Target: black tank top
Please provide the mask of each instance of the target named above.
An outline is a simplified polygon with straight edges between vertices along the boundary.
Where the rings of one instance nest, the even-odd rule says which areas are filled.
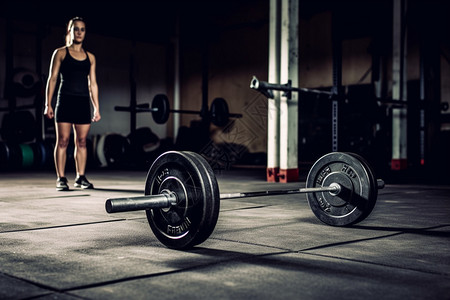
[[[76,59],[71,56],[69,51],[66,46],[66,55],[61,64],[60,69],[60,84],[58,93],[61,95],[84,96],[89,96],[88,76],[90,71],[91,64],[88,56],[86,51],[82,50],[86,53],[86,59],[81,61]]]

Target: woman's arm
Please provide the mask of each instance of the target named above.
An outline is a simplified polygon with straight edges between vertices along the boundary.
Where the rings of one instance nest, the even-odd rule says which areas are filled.
[[[51,119],[55,116],[51,104],[56,86],[59,73],[62,60],[64,60],[65,52],[60,50],[64,48],[60,48],[55,50],[52,56],[50,65],[49,76],[47,81],[45,97],[47,98],[45,100],[44,115]]]
[[[88,53],[91,64],[89,76],[89,83],[91,100],[94,108],[93,116],[92,121],[95,122],[99,121],[101,118],[99,106],[98,87],[96,76],[96,62],[95,57],[92,53]]]

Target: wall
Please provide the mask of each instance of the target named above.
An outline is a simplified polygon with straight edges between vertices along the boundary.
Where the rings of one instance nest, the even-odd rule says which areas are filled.
[[[150,103],[156,93],[167,93],[167,46],[163,44],[157,44],[137,42],[98,35],[90,32],[88,27],[84,48],[96,55],[97,69],[97,79],[99,86],[99,92],[100,110],[102,117],[101,121],[92,125],[90,135],[100,135],[106,133],[116,133],[127,135],[130,131],[130,117],[129,113],[113,111],[115,106],[128,106],[130,99],[130,66],[132,54],[134,58],[134,75],[137,86],[137,103]],[[13,21],[14,32],[13,36],[14,68],[25,68],[36,71],[36,39],[37,25],[23,22]],[[54,50],[59,47],[63,46],[64,27],[47,27],[42,42],[42,76],[45,85],[48,76],[51,57]],[[1,44],[0,57],[0,95],[4,95],[5,87],[5,64],[6,34],[6,23],[5,19],[0,19]],[[167,134],[165,125],[156,125],[149,114],[140,113],[137,117],[137,127],[150,127],[161,138],[165,138]],[[1,100],[0,107],[7,107],[7,99]],[[53,98],[53,103],[57,100]]]
[[[209,127],[215,143],[242,144],[252,153],[266,151],[267,100],[248,86],[254,74],[261,80],[267,80],[268,28],[268,1],[264,1],[259,5],[244,1],[238,5],[234,3],[223,15],[205,16],[212,25],[206,36],[186,36],[181,39],[180,47],[181,109],[200,110],[202,101],[202,43],[207,41],[208,67],[208,105],[218,96],[227,99],[230,112],[243,114],[243,118],[237,119],[225,128]],[[100,101],[102,121],[92,126],[91,134],[96,135],[113,132],[127,135],[130,130],[130,119],[127,113],[114,111],[114,105],[128,106],[130,98],[130,56],[134,55],[138,103],[150,102],[156,93],[166,93],[171,100],[173,96],[173,51],[172,44],[138,42],[92,33],[89,28],[85,46],[97,56],[97,74],[100,90]],[[370,14],[370,7],[359,11],[350,11],[348,19],[349,25],[345,28],[346,34],[342,44],[343,58],[343,86],[371,83],[372,46],[376,33],[383,32],[388,49],[392,32],[388,25],[392,18],[390,9],[382,10],[366,21],[363,16]],[[301,13],[299,29],[300,49],[299,79],[301,87],[318,88],[332,86],[332,48],[331,39],[332,15],[329,10],[321,9],[308,14]],[[14,65],[34,69],[36,48],[35,40],[36,24],[14,21]],[[63,27],[48,26],[42,41],[42,73],[46,79],[51,54],[55,48],[62,45]],[[417,30],[414,25],[408,33],[408,80],[419,79],[419,53]],[[450,91],[448,81],[450,72],[448,38],[443,35],[441,66],[442,101],[450,101]],[[137,127],[149,126],[160,138],[173,137],[171,118],[166,125],[155,125],[148,113],[137,115]],[[5,92],[5,75],[6,20],[0,17],[0,96]],[[391,95],[391,50],[386,52],[387,96]],[[192,120],[199,120],[199,116],[185,114],[181,116],[181,125],[190,126]],[[181,23],[182,29],[195,21],[193,16],[186,16],[187,23]],[[5,106],[6,100],[0,100],[0,108]],[[389,1],[385,1],[383,5],[390,7]],[[354,34],[346,33],[355,30]]]

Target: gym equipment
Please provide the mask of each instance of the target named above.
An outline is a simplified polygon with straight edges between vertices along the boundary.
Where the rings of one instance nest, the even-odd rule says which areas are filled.
[[[34,162],[34,152],[32,146],[29,144],[19,144],[22,159],[21,162],[21,167],[24,168],[29,168],[33,166]]]
[[[8,169],[7,168],[7,166],[9,162],[10,151],[8,145],[5,143],[0,141],[0,170]]]
[[[253,76],[250,84],[250,88],[254,89],[260,92],[265,96],[272,99],[274,98],[273,90],[283,91],[288,93],[294,91],[299,92],[319,94],[323,94],[331,96],[335,94],[333,92],[321,90],[305,88],[292,87],[290,80],[285,84],[274,84],[263,81],[258,80],[257,76]]]
[[[220,200],[238,198],[269,196],[302,193],[306,193],[310,207],[319,220],[326,224],[333,226],[348,226],[362,221],[370,214],[375,205],[379,189],[384,188],[384,180],[374,178],[374,173],[367,162],[360,156],[350,153],[333,152],[325,155],[316,161],[308,174],[305,188],[289,190],[275,190],[251,192],[241,192],[220,194],[214,172],[206,160],[199,154],[192,152],[183,152],[169,151],[159,156],[149,169],[145,184],[145,196],[138,197],[110,198],[105,201],[105,208],[108,213],[112,213],[142,210],[146,210],[147,218],[151,229],[160,242],[170,248],[183,249],[189,248],[204,242],[214,230],[219,215]]]
[[[126,159],[126,154],[130,147],[129,143],[126,137],[116,133],[109,133],[101,136],[98,141],[95,154],[98,161],[100,167],[119,167],[123,165]]]
[[[338,139],[339,135],[338,120],[339,115],[338,111],[339,103],[342,96],[342,86],[340,82],[340,76],[338,76],[338,72],[333,72],[333,86],[332,91],[293,87],[292,88],[290,79],[287,84],[276,84],[260,81],[254,75],[250,84],[250,88],[254,89],[261,93],[267,98],[274,99],[273,90],[283,91],[285,92],[284,96],[289,100],[291,99],[291,92],[300,92],[319,95],[324,94],[328,96],[331,101],[331,132],[332,144],[331,148],[333,152],[337,152],[339,143]],[[342,65],[334,61],[333,62],[333,69],[340,70]]]
[[[202,116],[203,111],[185,110],[176,110],[170,109],[169,101],[167,96],[163,94],[157,94],[153,100],[151,106],[147,103],[139,104],[134,107],[130,106],[125,107],[123,106],[115,106],[115,111],[124,111],[137,113],[142,112],[151,112],[153,120],[158,124],[162,124],[166,123],[171,113],[194,114]],[[228,104],[223,98],[215,98],[211,105],[210,111],[208,116],[213,124],[220,127],[225,126],[229,121],[229,117],[237,118],[241,118],[242,114],[229,113]]]
[[[36,123],[34,115],[28,110],[22,110],[20,111],[12,111],[8,113],[4,114],[2,121],[1,128],[1,136],[4,141],[16,143],[23,143],[32,141],[36,136]]]
[[[23,68],[15,68],[12,80],[12,84],[14,96],[19,97],[27,97],[36,96],[40,92],[41,86],[41,81],[38,75],[34,72],[30,70]]]
[[[34,161],[33,166],[39,169],[45,166],[46,162],[48,156],[44,141],[37,141],[35,142],[30,144],[31,148],[32,148],[33,152]],[[53,155],[51,155],[51,158],[53,158]],[[50,153],[53,154],[53,153],[54,152]]]
[[[258,91],[268,98],[274,98],[273,90],[283,91],[288,93],[293,91],[298,92],[327,95],[331,97],[334,93],[330,91],[320,90],[316,89],[302,88],[292,87],[289,80],[287,84],[276,84],[270,83],[263,81],[257,80],[259,79],[254,75],[250,83],[250,88],[254,89]],[[395,100],[391,98],[374,98],[379,106],[387,106],[393,108],[400,108],[407,107],[411,105],[418,105],[418,104],[411,104],[410,102],[406,101]],[[440,109],[443,113],[449,109],[449,102],[441,102]],[[419,105],[424,105],[419,102]]]

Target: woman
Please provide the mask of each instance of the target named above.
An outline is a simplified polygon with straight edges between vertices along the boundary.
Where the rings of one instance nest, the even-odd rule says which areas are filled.
[[[47,82],[46,91],[46,100],[44,114],[49,119],[55,118],[56,142],[54,153],[55,166],[57,175],[56,189],[60,191],[69,190],[68,182],[65,176],[66,154],[72,127],[74,131],[76,176],[74,186],[84,188],[94,188],[85,176],[85,172],[87,157],[86,140],[92,121],[97,123],[101,118],[99,111],[98,88],[96,77],[96,60],[93,54],[84,50],[83,43],[86,33],[86,25],[82,18],[76,17],[68,22],[66,34],[66,46],[56,49],[53,54],[50,65],[50,75]],[[60,75],[60,81],[55,112],[52,107],[51,103],[57,82]],[[93,114],[91,114],[91,102],[93,106]]]

